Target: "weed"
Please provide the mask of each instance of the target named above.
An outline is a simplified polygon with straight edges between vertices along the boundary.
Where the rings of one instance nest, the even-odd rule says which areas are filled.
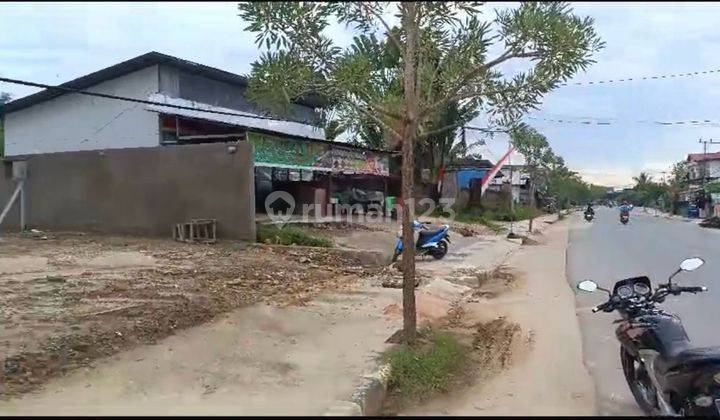
[[[466,373],[470,355],[470,347],[459,342],[453,334],[445,332],[440,332],[428,329],[421,336],[417,343],[413,345],[404,344],[387,352],[384,357],[391,367],[391,374],[389,383],[400,405],[410,402],[423,401],[439,393],[445,393],[452,389],[453,385]]]
[[[257,238],[258,242],[285,245],[295,245],[321,247],[332,247],[332,242],[326,238],[313,236],[299,228],[291,226],[287,226],[280,228],[274,225],[259,225],[257,231]]]

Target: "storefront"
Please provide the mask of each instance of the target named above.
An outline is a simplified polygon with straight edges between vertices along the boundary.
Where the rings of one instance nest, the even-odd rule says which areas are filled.
[[[286,191],[295,199],[295,214],[302,214],[304,205],[318,204],[323,216],[327,214],[327,204],[342,202],[354,188],[381,194],[385,197],[394,193],[390,181],[390,156],[388,152],[352,146],[335,142],[294,139],[253,132],[248,132],[248,141],[253,144],[256,182],[256,210],[265,213],[265,200],[272,191]]]

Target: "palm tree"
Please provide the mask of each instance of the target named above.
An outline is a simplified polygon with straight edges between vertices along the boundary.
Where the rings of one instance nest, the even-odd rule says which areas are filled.
[[[645,172],[641,172],[638,177],[633,177],[633,179],[636,183],[636,184],[635,188],[639,190],[642,189],[652,182],[652,177]]]

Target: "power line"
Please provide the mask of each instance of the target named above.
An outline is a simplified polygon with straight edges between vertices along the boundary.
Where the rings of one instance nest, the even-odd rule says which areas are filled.
[[[600,126],[620,125],[620,123],[628,123],[649,124],[661,126],[674,126],[683,125],[706,126],[716,126],[720,125],[720,120],[698,119],[678,121],[638,120],[620,120],[609,118],[572,117],[567,117],[560,119],[544,118],[540,117],[528,116],[526,117],[530,119],[563,124],[595,125]],[[616,120],[614,121],[606,121],[608,120]]]
[[[205,109],[197,107],[185,106],[153,101],[94,92],[60,86],[55,86],[15,79],[0,77],[0,82],[10,83],[53,90],[62,91],[68,93],[74,93],[84,95],[124,101],[149,105],[154,105],[183,110],[200,111],[206,113],[241,117],[254,119],[274,121],[292,122],[291,120],[279,118],[262,116],[251,114],[240,113]]]
[[[670,74],[650,76],[634,77],[618,78],[603,80],[580,82],[571,82],[559,83],[559,86],[581,86],[605,84],[634,81],[671,79],[685,77],[692,77],[696,76],[716,73],[720,73],[720,69],[713,69],[715,70],[698,71],[694,72]]]

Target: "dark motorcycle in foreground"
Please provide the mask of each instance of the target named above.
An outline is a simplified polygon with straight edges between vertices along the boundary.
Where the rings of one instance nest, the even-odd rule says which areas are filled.
[[[586,211],[584,214],[584,217],[587,222],[591,222],[593,220],[594,214],[594,213]]]
[[[667,296],[708,291],[705,287],[686,287],[673,284],[672,279],[682,271],[693,271],[705,263],[701,258],[690,258],[683,261],[678,269],[670,277],[667,284],[659,284],[653,292],[649,277],[643,276],[624,279],[615,283],[612,292],[599,286],[591,280],[584,280],[577,285],[578,289],[589,292],[600,290],[607,292],[609,296],[608,301],[594,308],[593,312],[612,312],[617,310],[622,318],[617,320],[616,336],[620,342],[620,357],[625,378],[637,403],[648,415],[661,416],[720,416],[720,347],[693,348],[679,317],[657,308],[656,304],[664,302]]]

